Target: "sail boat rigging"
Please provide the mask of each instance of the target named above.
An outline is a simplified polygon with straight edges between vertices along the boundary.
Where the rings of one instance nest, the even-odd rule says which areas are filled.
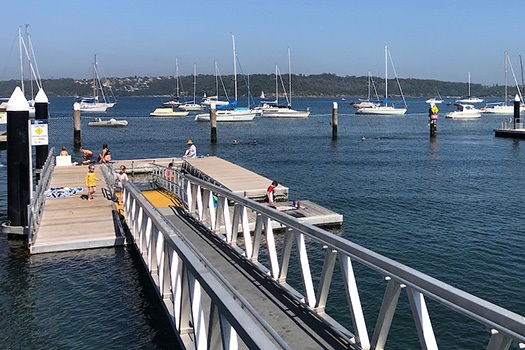
[[[102,83],[97,59],[97,55],[95,53],[94,57],[93,70],[93,97],[88,97],[82,98],[80,102],[80,110],[86,112],[106,112],[108,108],[112,108],[117,102],[114,96],[112,97],[114,98],[113,102],[108,102],[109,94],[106,90],[110,83],[106,80],[104,84]]]
[[[256,114],[256,111],[245,107],[238,107],[237,104],[238,95],[237,80],[237,56],[235,44],[235,38],[233,34],[232,35],[233,61],[234,73],[234,101],[226,105],[222,106],[218,106],[216,112],[216,122],[229,122],[252,121]],[[195,121],[210,121],[210,117],[209,113],[203,113],[196,116]]]
[[[181,111],[198,112],[203,110],[205,106],[200,106],[202,105],[196,103],[196,88],[197,80],[196,69],[196,65],[194,62],[193,77],[193,101],[190,103],[186,103],[179,105],[178,109]]]
[[[456,100],[456,102],[463,103],[479,103],[483,102],[483,99],[478,98],[474,96],[471,96],[471,79],[470,72],[468,72],[468,96],[465,98],[460,99]]]
[[[508,104],[508,67],[510,67],[514,80],[517,89],[517,93],[521,102],[523,99],[510,59],[506,50],[504,53],[504,82],[505,84],[503,100],[502,102],[494,103],[488,103],[483,110],[484,113],[493,114],[508,115],[512,115],[514,112],[514,107],[512,104]],[[520,106],[520,112],[524,112],[525,107],[522,102]]]
[[[309,108],[305,111],[296,110],[292,109],[292,82],[291,63],[291,59],[290,48],[288,48],[288,78],[289,94],[287,94],[286,90],[283,83],[283,91],[287,102],[287,106],[279,106],[278,101],[278,84],[277,80],[280,76],[282,84],[282,78],[279,70],[276,65],[276,105],[270,105],[262,109],[262,117],[279,118],[305,118],[309,117],[310,113]]]
[[[388,48],[385,44],[385,97],[383,103],[379,105],[375,104],[356,109],[356,114],[377,115],[401,115],[405,114],[407,110],[406,103],[397,75],[393,62],[388,50]],[[400,108],[397,108],[392,105],[388,105],[388,64],[389,58],[393,68],[396,79],[404,104],[404,106]]]

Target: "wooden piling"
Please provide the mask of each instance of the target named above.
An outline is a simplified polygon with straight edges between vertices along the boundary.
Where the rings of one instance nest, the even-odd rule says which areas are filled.
[[[338,117],[338,104],[337,102],[333,102],[332,115],[332,140],[336,140],[337,138]]]
[[[216,104],[212,102],[210,110],[210,119],[211,133],[210,137],[211,143],[216,143],[217,141],[217,129],[216,110]]]
[[[74,147],[76,150],[80,149],[81,145],[81,119],[80,104],[76,101],[73,105],[73,110],[74,132]]]

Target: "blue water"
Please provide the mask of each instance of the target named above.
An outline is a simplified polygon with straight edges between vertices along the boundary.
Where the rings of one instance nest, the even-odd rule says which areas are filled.
[[[521,298],[525,264],[522,248],[525,244],[521,223],[525,220],[523,179],[525,145],[523,141],[494,137],[493,129],[510,117],[484,115],[480,120],[466,121],[439,118],[437,138],[430,139],[426,103],[421,99],[408,99],[408,115],[400,117],[355,116],[349,102],[336,99],[294,99],[295,108],[311,107],[312,115],[306,120],[285,120],[256,118],[252,123],[218,123],[218,143],[211,146],[209,123],[195,123],[191,117],[170,119],[149,118],[148,114],[161,104],[162,98],[131,98],[121,98],[118,105],[104,116],[127,119],[129,127],[121,129],[88,128],[86,124],[93,116],[82,115],[82,146],[98,153],[103,143],[108,143],[114,159],[182,156],[189,138],[196,144],[198,153],[219,156],[277,181],[290,188],[290,199],[309,199],[344,215],[343,237],[520,314],[525,314],[525,299]],[[136,257],[129,249],[108,249],[28,257],[19,242],[9,241],[2,237],[0,243],[0,303],[1,313],[0,342],[11,348],[173,348],[174,338]],[[489,335],[478,325],[429,303],[439,344],[443,348],[481,348]],[[50,98],[50,145],[66,145],[73,152],[72,98]],[[367,286],[362,296],[368,328],[373,331],[378,304],[385,287],[379,276],[357,266],[358,282]],[[395,316],[392,333],[403,340],[389,340],[386,347],[396,349],[419,348],[408,306],[402,301]],[[346,297],[335,278],[329,299],[329,312],[350,328]],[[7,219],[5,151],[0,154],[0,219]],[[334,100],[339,103],[338,139],[332,142],[331,111]],[[453,107],[441,105],[440,116]],[[312,267],[313,272],[321,269],[321,265]]]

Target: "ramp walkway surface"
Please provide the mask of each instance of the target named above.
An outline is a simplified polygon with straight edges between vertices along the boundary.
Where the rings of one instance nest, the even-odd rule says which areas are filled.
[[[45,208],[41,220],[36,240],[30,247],[31,254],[117,246],[124,244],[124,237],[121,232],[114,202],[110,199],[101,170],[96,166],[95,174],[101,180],[97,182],[97,190],[92,201],[87,201],[87,188],[85,184],[86,166],[57,166],[54,170],[49,187],[58,189],[75,188],[82,187],[82,191],[70,196],[54,198],[46,198]]]

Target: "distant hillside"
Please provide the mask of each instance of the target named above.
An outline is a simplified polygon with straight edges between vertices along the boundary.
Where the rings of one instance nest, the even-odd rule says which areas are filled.
[[[368,89],[368,79],[365,75],[361,77],[351,76],[340,77],[334,74],[321,74],[317,75],[293,75],[292,80],[293,97],[366,97]],[[143,96],[176,94],[176,80],[174,76],[164,77],[140,77],[136,76],[124,78],[108,78],[109,83],[112,87],[114,94],[118,96]],[[439,91],[440,96],[465,96],[468,91],[468,83],[458,83],[433,80],[409,79],[400,79],[400,84],[406,97],[435,97]],[[90,79],[67,79],[49,79],[43,80],[44,90],[48,96],[87,96],[91,94],[92,87]],[[245,81],[249,81],[252,95],[257,98],[263,90],[267,97],[275,96],[275,76],[271,74],[256,74],[245,77],[238,76],[239,95],[245,96],[247,92]],[[197,80],[197,99],[205,93],[209,96],[216,94],[216,80],[214,75],[198,75]],[[471,84],[471,91],[472,95],[481,97],[502,96],[504,92],[504,86],[496,85],[490,87],[479,84]],[[180,89],[181,95],[193,98],[193,76],[183,76],[181,80]],[[21,84],[17,81],[0,81],[0,96],[10,96],[16,86]],[[221,77],[229,97],[233,97],[233,75]],[[384,95],[384,79],[377,77],[373,78],[379,96]],[[389,81],[389,96],[401,95],[394,79]],[[287,77],[283,77],[285,87],[288,91]],[[220,87],[220,96],[225,96],[224,89]],[[283,89],[281,85],[279,89],[282,94]]]

